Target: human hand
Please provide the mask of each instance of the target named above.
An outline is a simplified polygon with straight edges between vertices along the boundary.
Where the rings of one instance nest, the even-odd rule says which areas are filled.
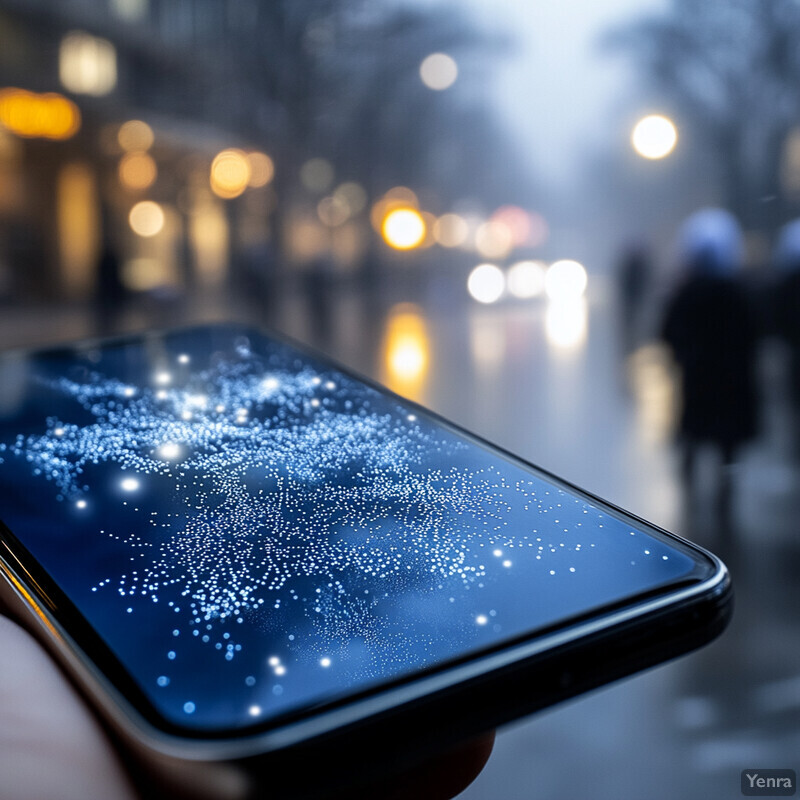
[[[136,776],[128,773],[101,726],[75,689],[36,640],[8,618],[0,616],[0,795],[0,800],[86,800],[91,797],[106,800],[136,800]],[[363,798],[386,800],[413,797],[417,800],[449,800],[469,785],[483,768],[492,750],[494,735],[490,734],[423,763],[411,771],[364,791]],[[349,791],[348,800],[358,799]]]

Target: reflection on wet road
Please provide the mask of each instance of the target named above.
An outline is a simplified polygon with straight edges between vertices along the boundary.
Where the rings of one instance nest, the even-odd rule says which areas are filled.
[[[800,506],[800,476],[785,452],[780,393],[769,403],[765,438],[751,448],[737,468],[733,528],[717,531],[700,495],[691,518],[685,513],[668,438],[675,405],[668,361],[658,347],[646,344],[625,360],[620,355],[614,309],[595,284],[586,302],[557,306],[542,299],[491,306],[425,299],[399,304],[342,292],[333,304],[328,332],[307,323],[303,297],[286,296],[274,325],[299,339],[314,343],[352,367],[374,377],[496,443],[664,527],[685,534],[720,553],[732,567],[738,602],[731,627],[719,640],[702,651],[521,722],[500,733],[490,764],[463,796],[467,800],[530,800],[534,798],[646,798],[653,800],[738,797],[740,770],[755,767],[796,768],[800,742],[800,639],[798,635],[800,545],[795,524]],[[0,322],[0,337],[7,346],[89,333],[81,314],[38,315],[21,312]],[[231,316],[225,305],[195,313],[194,318]]]

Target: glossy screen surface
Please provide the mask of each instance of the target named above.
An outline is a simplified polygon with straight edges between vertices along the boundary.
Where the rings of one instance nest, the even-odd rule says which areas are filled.
[[[418,410],[286,345],[249,331],[219,326],[94,348],[55,351],[5,360],[0,367],[0,517],[105,640],[153,706],[171,724],[201,731],[230,730],[264,722],[484,650],[588,610],[676,581],[693,571],[696,562],[673,546],[441,424]]]

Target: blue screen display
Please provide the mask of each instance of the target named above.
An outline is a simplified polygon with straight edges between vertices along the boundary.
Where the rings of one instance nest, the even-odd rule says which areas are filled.
[[[581,613],[675,581],[695,569],[695,561],[657,537],[442,424],[417,409],[283,343],[242,328],[210,327],[92,347],[47,352],[0,360],[0,517],[106,641],[157,711],[172,724],[205,731],[235,729],[259,723],[475,653]]]

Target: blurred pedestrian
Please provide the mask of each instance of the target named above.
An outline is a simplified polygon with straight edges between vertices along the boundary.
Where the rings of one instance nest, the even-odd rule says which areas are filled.
[[[789,358],[788,359],[789,396],[793,412],[793,443],[796,456],[800,456],[800,218],[788,224],[781,230],[775,251],[774,262],[778,272],[772,304],[773,316],[773,330],[787,345]]]
[[[624,354],[636,348],[641,335],[642,307],[650,287],[651,273],[651,264],[648,251],[644,243],[635,243],[628,246],[623,252],[617,271],[617,287],[621,316],[621,343]]]
[[[717,487],[720,512],[727,513],[730,499],[730,466],[736,459],[740,448],[757,434],[758,407],[755,368],[757,333],[755,317],[738,275],[743,257],[743,241],[740,228],[734,217],[724,210],[710,208],[696,212],[685,221],[680,234],[679,245],[685,276],[668,302],[663,322],[662,337],[671,350],[681,374],[682,407],[679,428],[679,442],[682,449],[681,470],[687,490],[692,488],[698,448],[705,445],[714,447],[720,454],[720,472]]]

